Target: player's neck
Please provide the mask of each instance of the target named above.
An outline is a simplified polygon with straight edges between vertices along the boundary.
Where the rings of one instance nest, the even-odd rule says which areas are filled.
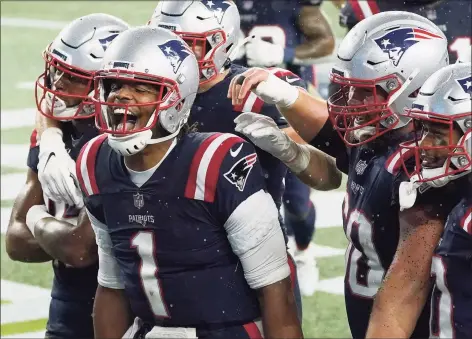
[[[198,91],[198,93],[203,93],[207,91],[213,87],[220,82],[224,80],[229,72],[229,68],[222,73],[218,74],[218,76],[214,79],[210,81],[209,82],[199,86]]]
[[[125,157],[125,163],[128,168],[134,171],[140,172],[148,170],[155,166],[163,159],[173,142],[175,138],[160,143],[154,144],[150,144],[145,147],[143,151],[131,156]]]

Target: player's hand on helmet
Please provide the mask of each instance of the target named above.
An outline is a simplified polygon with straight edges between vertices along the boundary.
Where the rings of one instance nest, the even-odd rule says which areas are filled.
[[[44,194],[50,199],[57,202],[62,201],[71,206],[75,206],[79,208],[83,207],[83,200],[80,190],[76,185],[77,180],[76,177],[75,161],[69,155],[65,148],[65,144],[62,140],[62,131],[57,128],[48,128],[42,133],[40,141],[39,161],[38,166],[38,178],[41,184]]]
[[[297,155],[297,150],[296,143],[289,138],[286,133],[280,130],[273,119],[264,115],[247,112],[239,115],[234,121],[236,124],[235,131],[243,134],[249,138],[256,146],[278,158],[279,159],[284,162],[291,162]]]
[[[240,105],[249,91],[253,91],[258,96],[267,104],[275,104],[282,108],[285,108],[290,106],[297,100],[299,93],[298,87],[293,86],[279,78],[267,70],[255,67],[249,69],[245,72],[233,78],[230,84],[228,92],[228,97],[232,99],[233,105]]]
[[[246,44],[246,54],[247,62],[249,66],[257,66],[268,67],[275,66],[279,65],[283,63],[284,55],[284,49],[282,46],[269,42],[265,41],[260,37],[257,36],[252,39]]]

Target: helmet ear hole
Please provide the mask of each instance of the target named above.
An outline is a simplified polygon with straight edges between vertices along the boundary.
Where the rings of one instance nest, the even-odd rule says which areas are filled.
[[[181,101],[176,105],[176,108],[175,106],[176,111],[180,112],[184,105],[184,103],[185,99]]]

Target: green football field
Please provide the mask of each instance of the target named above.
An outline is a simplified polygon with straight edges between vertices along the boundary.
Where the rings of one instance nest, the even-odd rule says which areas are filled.
[[[1,200],[1,337],[38,338],[43,336],[48,311],[49,291],[52,281],[52,271],[50,263],[40,264],[28,264],[13,262],[8,258],[4,248],[4,237],[14,199],[25,180],[26,166],[29,138],[34,122],[34,82],[44,68],[41,52],[54,37],[65,23],[79,16],[97,12],[102,12],[118,16],[134,25],[146,24],[152,13],[157,1],[118,1],[113,2],[97,1],[90,2],[84,1],[1,1]],[[314,296],[303,299],[303,326],[306,338],[343,338],[350,337],[344,308],[343,289],[344,254],[347,243],[340,225],[340,202],[342,198],[342,191],[324,193],[314,192],[312,197],[318,209],[318,227],[314,241],[314,251],[320,270],[320,283]],[[324,9],[331,22],[335,24],[337,20],[337,11],[329,2],[325,2]],[[343,33],[335,26],[335,31],[338,37]]]

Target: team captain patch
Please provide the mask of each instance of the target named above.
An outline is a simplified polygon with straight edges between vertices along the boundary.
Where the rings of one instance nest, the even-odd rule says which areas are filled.
[[[237,187],[239,191],[243,192],[248,177],[254,165],[257,160],[257,153],[253,153],[243,158],[236,162],[228,172],[223,175],[229,182]]]

